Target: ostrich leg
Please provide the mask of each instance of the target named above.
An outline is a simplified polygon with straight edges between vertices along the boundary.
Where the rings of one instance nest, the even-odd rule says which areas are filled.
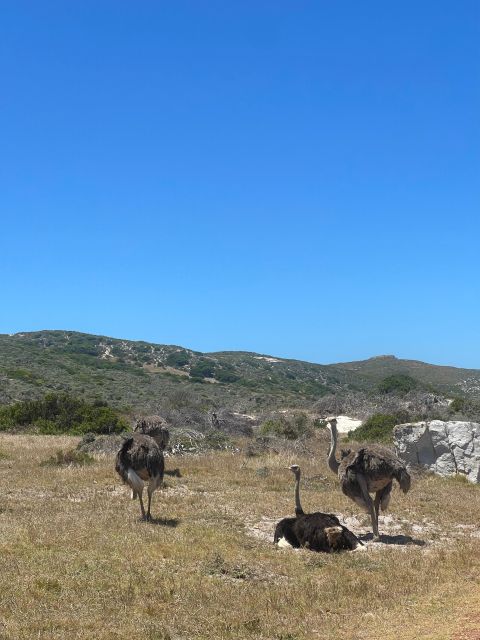
[[[148,494],[148,502],[146,518],[147,520],[151,520],[151,513],[150,508],[151,510],[151,505],[152,491],[151,493],[149,489]]]
[[[377,537],[378,535],[378,523],[380,507],[381,500],[383,492],[383,490],[381,490],[376,492],[375,497],[374,503],[375,517],[377,533]]]
[[[137,492],[137,493],[139,500],[143,519],[146,519],[146,515],[144,507],[142,495],[143,491],[141,492]]]
[[[150,480],[147,490],[148,496],[148,500],[146,520],[151,520],[151,510],[150,512],[152,496],[155,490],[160,486],[162,482],[162,478],[159,476],[153,476]]]
[[[378,531],[378,522],[380,507],[383,511],[387,510],[390,499],[391,492],[392,488],[392,481],[380,490],[376,492],[374,503],[375,513],[376,517],[377,529]]]
[[[363,474],[357,474],[357,480],[362,492],[364,500],[371,518],[374,540],[379,540],[378,524],[375,506],[373,501],[368,491],[367,482]]]

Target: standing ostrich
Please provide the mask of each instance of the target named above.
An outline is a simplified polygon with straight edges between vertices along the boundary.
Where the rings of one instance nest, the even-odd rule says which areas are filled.
[[[328,420],[331,433],[331,444],[328,456],[328,464],[331,470],[338,475],[343,493],[353,500],[370,514],[372,524],[374,539],[379,541],[378,520],[380,508],[386,512],[390,499],[393,479],[397,480],[403,492],[407,493],[410,488],[411,479],[403,463],[389,449],[376,445],[365,446],[355,451],[349,450],[341,450],[341,462],[338,462],[335,456],[338,437],[337,420],[333,418]],[[375,493],[374,501],[369,493]]]
[[[142,516],[143,520],[151,520],[151,514],[150,510],[152,494],[162,484],[164,473],[164,458],[163,453],[156,441],[150,436],[140,433],[133,433],[131,437],[126,438],[117,454],[115,468],[123,481],[132,488],[132,499],[139,498]],[[144,487],[148,481],[148,505],[147,512],[145,512],[142,496]]]
[[[294,548],[306,547],[314,551],[332,552],[342,550],[353,550],[358,546],[359,540],[354,534],[341,524],[335,515],[318,512],[305,515],[300,502],[300,478],[301,472],[299,465],[293,465],[288,468],[295,474],[295,518],[283,518],[275,527],[274,542],[279,543],[283,538]]]
[[[162,451],[165,450],[168,444],[170,436],[166,420],[160,416],[156,415],[139,418],[135,423],[134,432],[141,433],[150,436],[155,440]]]

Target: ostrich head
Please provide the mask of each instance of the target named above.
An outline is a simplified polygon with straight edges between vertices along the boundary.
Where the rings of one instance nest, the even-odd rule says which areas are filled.
[[[334,549],[336,548],[340,537],[343,531],[340,526],[335,526],[331,527],[326,527],[324,530],[328,540],[330,547]]]
[[[300,475],[300,467],[298,464],[294,464],[288,467],[290,471],[292,471],[295,476],[296,477]]]

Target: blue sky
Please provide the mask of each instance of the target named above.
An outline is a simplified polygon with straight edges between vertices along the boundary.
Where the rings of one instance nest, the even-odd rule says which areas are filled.
[[[201,350],[242,349],[321,362],[352,360],[388,353],[432,362],[480,368],[480,130],[480,4],[475,0],[388,3],[351,1],[135,2],[96,0],[25,2],[14,0],[0,3],[0,333],[59,328],[187,346]]]

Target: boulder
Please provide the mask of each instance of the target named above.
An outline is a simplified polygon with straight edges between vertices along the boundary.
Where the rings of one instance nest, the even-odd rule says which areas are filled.
[[[447,476],[457,474],[464,474],[471,483],[480,483],[480,424],[472,422],[432,420],[413,423],[407,423],[396,426],[394,432],[394,443],[397,455],[410,466],[420,466],[428,469],[442,476]]]

